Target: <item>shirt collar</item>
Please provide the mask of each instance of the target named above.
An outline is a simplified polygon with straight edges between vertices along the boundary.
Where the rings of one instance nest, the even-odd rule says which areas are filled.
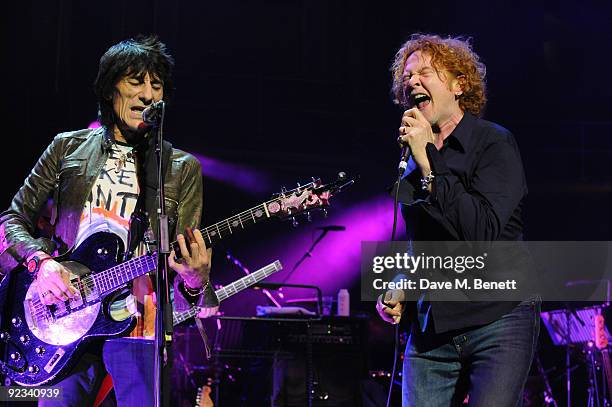
[[[465,111],[463,117],[451,134],[447,137],[444,144],[456,149],[460,149],[462,152],[466,152],[466,150],[469,146],[473,135],[473,130],[477,119],[471,112]]]

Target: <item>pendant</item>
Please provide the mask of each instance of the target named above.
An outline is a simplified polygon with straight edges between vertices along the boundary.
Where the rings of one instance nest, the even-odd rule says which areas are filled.
[[[133,157],[133,155],[131,151],[126,154],[127,153],[121,153],[119,157],[115,161],[115,167],[114,172],[118,175],[125,166],[128,160],[129,159]]]

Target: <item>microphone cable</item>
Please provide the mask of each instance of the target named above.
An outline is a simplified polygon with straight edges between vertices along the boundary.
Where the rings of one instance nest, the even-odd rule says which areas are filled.
[[[395,377],[398,357],[399,349],[399,324],[395,324],[394,331],[394,351],[392,371],[391,373],[389,389],[386,405],[386,407],[390,407],[391,397],[392,397],[393,387],[395,383]]]
[[[390,405],[395,379],[397,364],[399,349],[399,322],[394,327],[394,348],[393,361],[386,407],[390,407]],[[400,164],[399,171],[394,196],[394,206],[393,223],[391,241],[395,241],[395,237],[397,224],[397,217],[400,185],[403,174],[406,167],[405,167]],[[386,306],[384,300],[382,305]]]

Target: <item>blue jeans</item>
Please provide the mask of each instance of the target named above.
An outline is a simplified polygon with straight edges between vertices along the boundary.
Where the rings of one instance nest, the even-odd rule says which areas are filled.
[[[40,400],[38,404],[39,407],[81,407],[93,405],[95,398],[107,371],[111,375],[118,407],[149,406],[154,405],[154,344],[152,340],[121,338],[106,340],[102,349],[96,348],[93,353],[85,353],[80,359],[77,365],[67,377],[56,385],[63,387],[63,399],[59,401]]]
[[[429,333],[421,334],[414,326],[406,349],[403,370],[402,397],[403,407],[439,407],[460,406],[468,393],[470,407],[520,407],[522,403],[522,394],[536,346],[539,332],[541,298],[536,297],[519,303],[512,311],[493,322],[483,326],[462,331],[442,334]]]

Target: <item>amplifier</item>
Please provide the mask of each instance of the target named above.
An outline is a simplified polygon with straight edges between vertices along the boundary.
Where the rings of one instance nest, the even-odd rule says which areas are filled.
[[[307,405],[306,394],[309,386],[313,396],[311,405],[324,407],[361,406],[360,383],[367,378],[367,317],[325,317],[321,319],[273,318],[242,318],[220,317],[220,328],[215,337],[213,355],[225,365],[234,366],[238,363],[247,378],[240,388],[242,405],[254,406],[301,407]]]

